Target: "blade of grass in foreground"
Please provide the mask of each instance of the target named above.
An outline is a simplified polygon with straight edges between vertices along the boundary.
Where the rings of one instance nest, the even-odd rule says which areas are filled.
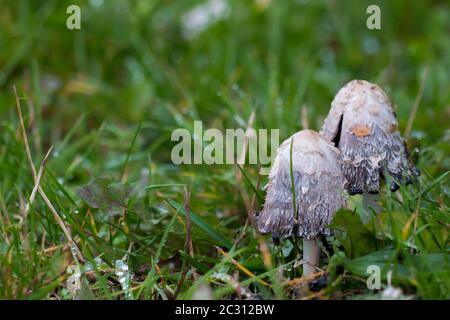
[[[205,274],[210,270],[207,266],[197,261],[192,257],[188,255],[188,254],[181,250],[178,250],[179,253],[183,260],[184,260],[189,263],[195,268],[202,273]]]
[[[122,181],[126,176],[128,168],[128,165],[131,153],[134,147],[138,136],[141,130],[142,126],[142,120],[138,125],[138,126],[134,134],[130,145],[126,154],[126,158],[122,169]]]
[[[162,188],[169,187],[183,187],[187,185],[185,184],[158,184],[154,185],[151,185],[144,187],[144,189],[149,190]]]
[[[250,180],[243,168],[238,164],[237,165],[237,166],[243,175],[246,181],[258,198],[259,200],[263,202],[264,200],[263,198],[256,189],[255,187]]]
[[[253,278],[256,277],[253,273],[241,264],[236,260],[230,257],[225,251],[218,247],[216,247],[219,253],[226,257],[230,259],[230,262],[234,265],[240,270],[248,276]],[[258,280],[259,282],[260,283],[266,286],[270,286],[270,284],[269,284],[263,280]]]
[[[208,280],[216,271],[221,269],[224,265],[230,262],[229,257],[226,257],[224,255],[221,261],[210,268],[207,273],[200,277],[196,282],[191,285],[189,289],[182,293],[179,299],[184,300],[189,300],[202,282],[209,282]],[[234,257],[240,254],[244,251],[246,250],[242,249],[239,249],[230,254],[231,257]]]
[[[232,243],[227,240],[219,234],[212,228],[202,219],[197,215],[193,212],[191,212],[191,218],[194,223],[208,234],[222,246],[228,248],[226,249],[231,249],[232,247]],[[168,199],[168,203],[175,209],[180,211],[180,212],[183,216],[187,215],[183,207],[172,199]]]
[[[272,279],[273,275],[275,275],[277,271],[282,270],[289,266],[294,264],[297,261],[295,260],[292,261],[278,266],[273,269],[260,274],[242,281],[240,284],[242,286],[248,286],[260,280],[265,277],[271,277]],[[221,298],[225,295],[231,293],[235,290],[232,286],[228,285],[226,287],[220,288],[215,291],[214,296],[217,300]],[[274,285],[272,282],[272,286]]]
[[[168,236],[173,227],[180,210],[177,209],[163,235],[155,255],[151,260],[151,269],[147,275],[144,281],[138,291],[136,297],[141,297],[142,292],[147,288],[155,286],[154,279],[157,278],[156,274],[156,267],[159,262],[159,257],[160,259],[161,252],[167,241]],[[144,297],[147,299],[149,296]]]
[[[60,285],[62,281],[62,277],[60,277],[53,281],[49,284],[41,288],[27,297],[25,298],[28,300],[38,300],[46,298],[49,293],[54,289]]]
[[[426,194],[433,188],[438,184],[446,179],[450,171],[448,171],[446,172],[437,178],[432,182],[420,193],[414,198],[415,200],[420,198],[421,197]]]

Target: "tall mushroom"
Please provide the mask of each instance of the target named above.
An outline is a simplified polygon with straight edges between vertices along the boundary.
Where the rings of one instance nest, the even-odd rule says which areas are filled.
[[[340,155],[339,150],[321,138],[318,133],[310,130],[304,130],[295,134],[283,142],[277,150],[277,154],[270,172],[264,207],[257,219],[257,228],[262,233],[272,233],[273,238],[278,239],[286,238],[295,234],[303,238],[303,274],[307,276],[313,273],[319,257],[319,248],[315,238],[320,234],[329,234],[328,226],[337,210],[345,205],[343,194],[344,179],[340,167]]]
[[[330,111],[319,133],[326,139],[340,149],[342,157],[342,171],[347,181],[345,187],[351,195],[358,194],[363,194],[363,200],[366,211],[368,203],[376,204],[372,195],[379,193],[381,179],[387,173],[393,178],[390,184],[390,191],[395,192],[401,184],[407,185],[412,182],[412,178],[421,174],[416,167],[410,167],[408,160],[408,154],[405,143],[399,133],[397,120],[390,100],[379,86],[363,80],[353,80],[340,89],[332,102]]]

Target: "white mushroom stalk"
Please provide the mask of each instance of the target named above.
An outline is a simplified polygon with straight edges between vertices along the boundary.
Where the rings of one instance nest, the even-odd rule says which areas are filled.
[[[380,181],[386,174],[390,176],[390,189],[393,193],[402,185],[410,184],[413,178],[419,175],[419,171],[408,164],[408,155],[405,143],[399,133],[397,120],[390,100],[379,86],[363,80],[353,80],[340,89],[336,95],[331,105],[331,109],[319,133],[326,139],[340,149],[342,157],[342,170],[347,181],[345,187],[351,195],[364,193],[364,204],[367,209],[367,201],[372,202],[371,207],[377,207],[376,203],[370,195],[379,193]]]
[[[272,233],[273,239],[281,239],[296,235],[303,238],[303,257],[306,263],[303,264],[303,275],[308,276],[314,272],[319,256],[319,248],[315,238],[321,234],[329,235],[330,231],[327,227],[331,222],[336,211],[345,205],[343,194],[344,179],[340,167],[340,155],[339,150],[321,138],[318,133],[310,130],[304,130],[295,134],[283,142],[278,149],[276,158],[270,172],[264,207],[257,219],[257,228],[262,233]],[[292,177],[291,174],[291,158],[292,160]]]

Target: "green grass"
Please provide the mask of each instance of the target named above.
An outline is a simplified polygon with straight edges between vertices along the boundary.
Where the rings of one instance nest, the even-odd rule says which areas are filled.
[[[91,5],[97,1],[0,1],[0,299],[66,299],[79,298],[118,299],[188,299],[203,293],[203,297],[232,298],[255,294],[265,299],[280,298],[364,299],[381,297],[378,291],[366,289],[367,265],[376,264],[382,268],[384,288],[388,269],[393,269],[392,285],[419,299],[450,299],[449,238],[449,117],[450,31],[449,6],[442,1],[382,1],[382,30],[367,30],[366,25],[368,1],[266,1],[230,1],[231,13],[192,39],[183,37],[182,15],[201,1],[104,1],[100,8]],[[324,253],[320,265],[328,275],[327,286],[316,294],[299,285],[301,252],[294,240],[274,246],[270,237],[258,237],[250,223],[246,223],[252,207],[259,212],[267,176],[258,178],[258,166],[210,165],[172,165],[170,133],[177,128],[192,129],[194,120],[202,120],[205,128],[243,128],[255,111],[254,128],[279,128],[282,141],[308,123],[310,128],[318,131],[338,88],[355,77],[378,83],[393,99],[402,134],[407,126],[416,98],[421,95],[407,143],[413,160],[423,172],[418,182],[393,194],[384,190],[381,194],[384,211],[365,226],[360,222],[361,200],[353,196],[348,210],[339,211],[334,221],[335,236],[328,241],[334,252]],[[85,262],[72,254],[68,240],[39,193],[22,225],[21,216],[34,187],[33,174],[27,158],[12,86],[16,85],[33,160],[37,172],[48,149],[53,146],[40,185],[71,234]],[[82,30],[69,32],[65,26],[67,5],[78,2],[82,11]],[[133,274],[127,289],[121,286],[115,265],[120,258],[127,262]],[[68,268],[81,271],[77,292],[70,289]],[[237,293],[234,288],[238,281],[245,291]],[[77,189],[90,183],[84,196]],[[429,71],[421,89],[425,68]],[[215,246],[221,247],[228,255],[223,255]],[[211,291],[200,290],[207,284]]]

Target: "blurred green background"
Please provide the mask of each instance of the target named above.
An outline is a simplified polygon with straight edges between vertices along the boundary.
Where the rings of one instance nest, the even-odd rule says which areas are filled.
[[[101,0],[79,1],[56,1],[0,0],[0,200],[3,243],[0,252],[3,264],[1,286],[6,290],[2,298],[65,296],[56,289],[64,280],[65,263],[58,269],[57,258],[66,259],[63,248],[54,255],[39,255],[43,248],[63,243],[62,234],[41,199],[37,199],[30,215],[30,225],[26,231],[16,229],[17,210],[29,196],[34,184],[21,141],[13,90],[14,84],[20,96],[32,151],[36,167],[51,144],[55,146],[42,184],[75,233],[84,254],[92,259],[102,253],[109,263],[125,254],[132,243],[136,249],[130,257],[134,272],[156,255],[174,263],[175,267],[162,272],[167,278],[163,292],[174,292],[181,275],[181,262],[188,265],[189,258],[180,259],[178,251],[183,249],[185,231],[182,221],[172,220],[165,202],[169,197],[183,203],[182,191],[173,188],[149,191],[141,207],[132,209],[125,219],[130,230],[123,228],[123,220],[95,208],[93,218],[85,203],[74,193],[75,188],[101,176],[116,182],[139,181],[145,173],[149,174],[148,184],[184,183],[189,185],[192,208],[218,232],[231,241],[241,230],[245,235],[242,246],[247,252],[237,254],[241,261],[256,260],[249,268],[255,272],[263,270],[253,233],[243,227],[252,190],[246,180],[235,179],[238,169],[234,166],[175,166],[170,162],[171,132],[178,127],[192,129],[194,119],[204,121],[204,128],[245,128],[252,112],[256,114],[253,128],[279,128],[281,141],[305,126],[318,130],[338,89],[352,79],[364,79],[378,84],[387,92],[394,103],[402,134],[412,116],[413,128],[406,138],[413,159],[424,172],[422,183],[437,186],[420,205],[433,217],[428,223],[434,227],[419,247],[425,252],[441,252],[448,259],[448,187],[441,185],[449,168],[450,64],[450,7],[447,1],[273,1],[269,0],[151,1]],[[449,275],[446,266],[442,275],[430,282],[429,274],[406,281],[406,290],[423,298],[449,298]],[[194,251],[201,263],[218,265],[208,232],[198,226],[193,235]],[[81,30],[66,29],[67,7],[75,3],[81,7]],[[368,30],[366,7],[376,3],[381,9],[381,30]],[[416,203],[400,204],[395,199],[389,210],[403,212],[399,233],[416,207]],[[404,239],[397,240],[396,231],[389,230],[394,234],[383,238],[385,247],[404,250]],[[150,293],[144,297],[164,298],[163,293],[137,277],[136,284]],[[247,173],[250,183],[257,184],[256,167],[249,165]],[[19,241],[21,233],[29,236],[31,249]],[[369,230],[378,241],[380,228],[374,227]],[[418,108],[415,118],[410,114],[417,99]],[[411,187],[407,197],[422,190]],[[110,296],[105,286],[101,297],[115,298]],[[155,269],[150,266],[149,274],[156,277]],[[355,258],[354,253],[344,250],[348,257]],[[259,210],[262,202],[257,199],[255,209]],[[361,256],[372,251],[366,248],[360,252]],[[261,190],[265,182],[264,177],[257,189]],[[92,217],[99,225],[86,222]],[[270,294],[256,286],[256,291]]]
[[[34,103],[43,113],[41,118],[58,118],[59,126],[45,129],[45,136],[58,138],[71,126],[66,124],[84,113],[86,120],[81,131],[96,128],[105,121],[122,126],[133,125],[142,120],[154,125],[155,129],[147,135],[149,143],[159,137],[164,126],[178,127],[181,118],[189,121],[200,118],[208,123],[232,127],[237,124],[228,111],[226,100],[245,95],[250,106],[237,106],[241,118],[246,119],[250,110],[257,110],[257,124],[267,127],[281,128],[285,137],[292,132],[291,128],[300,127],[300,105],[307,104],[312,120],[311,126],[316,129],[328,111],[332,98],[339,88],[351,79],[360,78],[375,82],[387,91],[395,103],[401,128],[404,128],[419,88],[421,72],[427,65],[430,70],[414,129],[423,133],[425,139],[432,141],[440,136],[448,121],[449,86],[449,11],[445,1],[420,1],[412,4],[407,1],[377,2],[381,9],[382,30],[367,30],[366,25],[366,9],[371,1],[225,1],[226,11],[218,18],[210,17],[210,25],[196,34],[195,21],[190,23],[186,15],[200,1],[45,1],[41,2],[19,1],[2,1],[0,50],[1,115],[5,117],[11,116],[11,85],[27,85],[31,88],[41,82]],[[82,20],[81,31],[71,31],[66,28],[66,7],[76,2],[81,8]]]

